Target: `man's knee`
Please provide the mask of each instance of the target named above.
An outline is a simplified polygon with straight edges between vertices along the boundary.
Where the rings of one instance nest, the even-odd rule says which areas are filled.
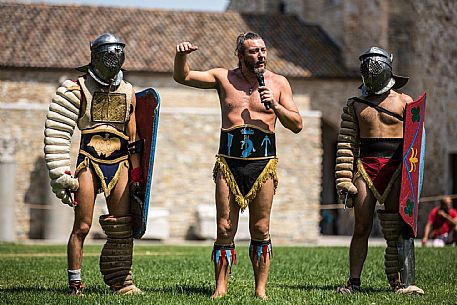
[[[372,224],[370,223],[359,223],[361,222],[354,224],[354,236],[357,237],[364,238],[362,237],[368,238],[371,232]]]
[[[264,240],[269,239],[269,226],[268,222],[266,222],[260,221],[262,222],[258,222],[253,225],[252,226],[250,230],[251,236],[253,239],[260,240]]]
[[[83,239],[87,236],[90,230],[92,224],[83,222],[84,223],[81,223],[77,226],[74,227],[72,234],[76,235],[78,238]]]
[[[217,235],[218,239],[228,240],[232,240],[236,232],[237,228],[229,221],[225,219],[221,220],[219,220],[217,226]]]

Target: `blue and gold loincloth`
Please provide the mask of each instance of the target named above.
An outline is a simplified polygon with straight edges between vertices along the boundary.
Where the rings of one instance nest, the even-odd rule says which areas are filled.
[[[81,137],[80,148],[76,166],[75,177],[83,168],[92,168],[100,180],[100,186],[104,193],[105,197],[108,197],[119,179],[120,173],[123,166],[129,168],[128,149],[127,149],[129,137],[122,133],[111,129],[97,129],[93,130],[82,130]]]
[[[273,179],[275,191],[278,184],[278,180],[276,170],[278,160],[276,156],[275,137],[274,133],[251,125],[243,125],[227,129],[222,129],[221,134],[219,151],[213,171],[213,178],[216,182],[217,175],[219,171],[223,174],[231,192],[235,197],[235,201],[243,211],[256,196],[261,187],[269,178]]]

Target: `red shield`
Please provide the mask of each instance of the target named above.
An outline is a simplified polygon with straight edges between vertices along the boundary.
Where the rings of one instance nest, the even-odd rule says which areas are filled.
[[[426,101],[426,95],[424,92],[422,96],[412,103],[407,104],[404,123],[404,136],[401,185],[399,207],[399,211],[402,218],[411,228],[416,238],[417,233],[417,222],[419,199],[422,186],[422,181],[424,164],[425,150],[425,131],[424,124]]]
[[[144,198],[138,198],[141,200],[132,200],[132,205],[131,210],[134,219],[133,232],[133,236],[136,238],[140,238],[144,235],[146,228],[151,189],[152,185],[152,178],[158,126],[160,103],[160,97],[158,92],[152,88],[148,88],[136,94],[136,106],[135,115],[138,134],[140,138],[145,140],[144,146],[144,150],[141,157],[141,166],[146,177],[146,187],[144,195]]]

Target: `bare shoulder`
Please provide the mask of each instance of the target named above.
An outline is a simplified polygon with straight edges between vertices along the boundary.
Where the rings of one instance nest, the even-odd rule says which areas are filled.
[[[282,75],[269,71],[267,75],[274,81],[278,82],[289,83],[286,77]]]
[[[290,84],[286,77],[282,75],[269,71],[267,75],[267,77],[270,81],[272,83],[279,88],[290,88]]]
[[[406,104],[413,102],[413,100],[409,95],[391,90],[389,97],[397,103],[399,102],[400,103],[404,106],[406,106]]]
[[[225,77],[226,79],[228,72],[228,70],[224,68],[214,68],[209,70],[209,72],[215,76],[215,77],[220,78]]]
[[[401,99],[404,104],[412,103],[414,100],[410,97],[412,96],[406,95],[408,94],[401,93]]]

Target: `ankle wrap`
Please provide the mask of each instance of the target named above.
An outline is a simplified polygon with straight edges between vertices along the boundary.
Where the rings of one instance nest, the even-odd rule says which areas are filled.
[[[225,259],[230,267],[234,264],[236,265],[236,257],[235,246],[234,244],[228,245],[219,245],[215,243],[213,247],[212,256],[212,261],[214,261],[216,265],[218,264],[221,259],[221,263]]]
[[[265,263],[266,261],[267,253],[270,259],[271,259],[273,255],[271,241],[271,239],[264,241],[260,241],[251,239],[251,241],[249,251],[251,257],[257,256],[257,260],[260,261],[260,256],[263,255],[264,261]]]

